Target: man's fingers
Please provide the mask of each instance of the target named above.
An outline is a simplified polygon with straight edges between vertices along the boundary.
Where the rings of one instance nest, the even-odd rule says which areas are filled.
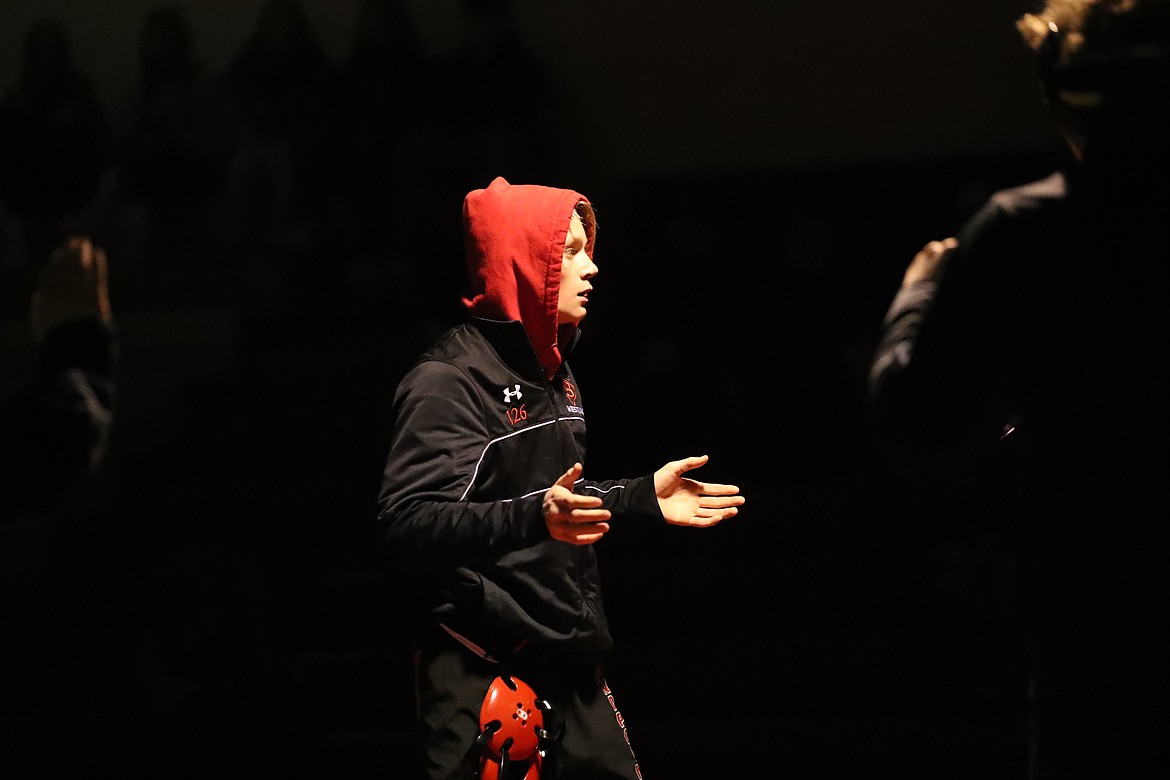
[[[589,524],[604,523],[611,519],[612,514],[609,510],[590,508],[581,508],[573,510],[570,514],[571,521],[580,524]]]
[[[608,521],[612,518],[612,514],[609,510],[599,509],[572,509],[562,508],[561,514],[549,521],[559,529],[579,529],[583,527],[599,527],[604,526],[608,528]]]
[[[99,315],[108,322],[111,318],[111,311],[108,288],[108,267],[107,258],[104,250],[99,247],[93,250],[93,266],[97,287]]]
[[[720,509],[740,506],[744,504],[746,499],[742,496],[734,495],[726,496],[705,496],[700,499],[700,507],[707,509]]]
[[[677,525],[684,525],[694,527],[710,527],[715,525],[725,519],[735,516],[739,511],[735,506],[716,511],[708,511],[700,510],[687,521],[673,523]]]
[[[738,486],[726,484],[710,483],[696,483],[701,494],[713,496],[727,496],[736,495],[740,492]]]
[[[546,493],[542,507],[546,524],[553,539],[579,545],[590,544],[600,539],[609,529],[608,521],[613,514],[608,510],[600,508],[604,502],[599,496],[583,495],[573,493],[573,487],[583,470],[583,465],[578,461],[559,477]]]
[[[594,543],[603,538],[605,532],[609,530],[607,526],[604,531],[596,532],[585,534],[576,534],[570,535],[560,540],[577,545],[586,545]]]
[[[559,524],[553,533],[553,538],[568,543],[579,545],[591,544],[601,539],[609,531],[610,525],[604,522],[592,522],[588,523],[569,523]]]
[[[553,508],[557,514],[567,515],[594,510],[606,512],[607,517],[602,519],[608,519],[608,510],[597,510],[603,503],[600,497],[575,494],[567,494],[557,498]]]
[[[571,526],[604,523],[611,519],[612,514],[609,510],[592,508],[579,508],[559,507],[558,516],[552,521],[561,524]]]
[[[554,483],[571,491],[573,486],[582,473],[583,466],[579,461],[571,467]]]
[[[930,241],[920,250],[920,254],[931,255],[939,255],[958,246],[958,240],[954,237],[949,237],[941,240],[934,240]]]
[[[75,256],[80,265],[83,269],[88,270],[92,268],[94,263],[94,248],[91,241],[85,237],[73,237],[68,242],[69,248]]]
[[[688,471],[699,468],[707,463],[710,458],[706,455],[688,457],[674,462],[676,472],[680,475]]]

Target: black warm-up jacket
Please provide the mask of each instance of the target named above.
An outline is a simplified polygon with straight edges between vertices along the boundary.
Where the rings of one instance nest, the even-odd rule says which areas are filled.
[[[427,615],[497,658],[504,658],[521,646],[571,663],[596,664],[612,646],[600,592],[595,547],[552,540],[540,509],[545,492],[575,461],[585,462],[586,436],[585,405],[570,368],[564,362],[551,379],[546,378],[521,323],[476,319],[447,333],[416,363],[400,384],[394,401],[395,425],[380,498],[380,518],[400,565],[409,566],[421,588]],[[574,491],[601,496],[615,519],[661,519],[651,475],[633,479],[599,482],[579,479]]]

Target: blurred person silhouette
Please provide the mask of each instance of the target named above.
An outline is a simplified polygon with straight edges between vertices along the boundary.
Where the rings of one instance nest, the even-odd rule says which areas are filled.
[[[277,245],[295,250],[311,250],[326,193],[332,150],[325,141],[328,137],[328,98],[334,67],[316,37],[300,0],[266,0],[260,8],[254,29],[228,65],[222,85],[235,122],[233,126],[233,149],[228,171],[226,210],[234,239],[263,246]]]
[[[115,608],[102,580],[91,575],[108,567],[106,548],[83,544],[75,534],[76,502],[81,485],[104,461],[112,424],[118,342],[108,296],[105,253],[85,236],[69,237],[41,266],[30,306],[31,333],[39,348],[34,378],[0,409],[0,662],[0,762],[6,776],[48,776],[61,769],[77,770],[81,754],[92,760],[114,743],[108,741],[123,723],[115,717],[130,694],[124,673],[129,653],[117,622],[109,619]]]
[[[1170,206],[1165,185],[1170,114],[1170,4],[1164,0],[1050,0],[1017,20],[1018,30],[1036,54],[1045,102],[1070,151],[1066,167],[1041,180],[995,193],[953,237],[927,243],[910,263],[887,314],[869,377],[874,426],[894,463],[914,482],[962,470],[977,456],[1001,454],[1013,463],[1027,520],[1022,585],[1032,725],[1030,778],[1153,778],[1170,774],[1166,672],[1170,656],[1167,571],[1167,373],[1167,252],[1162,236]]]
[[[205,76],[201,62],[197,58],[186,12],[180,5],[162,5],[150,11],[141,24],[138,40],[138,78],[130,109],[129,128],[117,147],[118,199],[143,211],[141,223],[148,241],[155,239],[185,244],[204,241],[211,226],[207,222],[213,207],[223,195],[232,139],[219,85]]]
[[[30,304],[31,333],[38,345],[39,362],[33,380],[15,397],[7,401],[0,416],[0,499],[9,511],[25,502],[51,500],[101,463],[111,429],[115,384],[114,372],[118,344],[109,303],[106,254],[86,237],[69,237],[39,269],[39,279]]]
[[[66,235],[65,220],[93,203],[99,192],[112,158],[112,135],[105,112],[87,77],[74,64],[68,31],[58,19],[48,18],[36,22],[24,37],[21,74],[0,103],[0,196],[6,209],[15,217],[22,233],[16,244],[24,246],[22,261],[8,263],[13,265],[40,264]]]
[[[463,208],[469,293],[464,301],[469,317],[437,340],[406,373],[394,395],[391,443],[379,500],[379,519],[388,547],[417,603],[414,631],[422,774],[429,778],[455,778],[482,770],[511,778],[542,764],[542,777],[640,778],[623,719],[603,675],[612,641],[602,599],[595,546],[613,527],[664,523],[707,528],[737,514],[744,500],[736,486],[695,481],[686,474],[707,464],[707,456],[682,458],[633,479],[598,481],[585,477],[586,405],[567,359],[577,341],[599,270],[593,259],[597,227],[591,202],[575,191],[536,185],[514,185],[497,176],[488,187],[467,193]],[[537,736],[548,756],[537,759]]]

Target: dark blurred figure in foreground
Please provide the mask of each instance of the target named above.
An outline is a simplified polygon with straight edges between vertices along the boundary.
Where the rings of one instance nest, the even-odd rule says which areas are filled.
[[[333,76],[333,66],[312,30],[301,0],[267,0],[261,7],[255,27],[229,65],[223,83],[234,120],[234,148],[228,172],[226,209],[234,223],[228,226],[239,240],[264,246],[293,244],[292,249],[306,249],[317,237],[315,233],[322,207],[318,196],[328,191],[323,178],[331,166],[328,145],[324,143],[330,118],[327,111],[328,92]]]
[[[928,243],[911,263],[884,322],[885,332],[869,376],[876,423],[893,461],[925,481],[940,473],[933,468],[962,469],[973,457],[999,446],[1016,463],[1028,522],[1023,579],[1033,727],[1031,778],[1163,778],[1170,771],[1165,676],[1167,661],[1167,490],[1167,250],[1163,235],[1168,209],[1166,139],[1170,130],[1170,4],[1164,0],[1049,0],[1041,11],[1021,17],[1016,26],[1037,54],[1048,108],[1072,151],[1066,170],[993,196],[953,238]]]
[[[39,283],[30,305],[31,333],[39,344],[39,367],[32,383],[0,410],[0,504],[8,508],[34,500],[47,500],[66,489],[101,462],[112,421],[116,341],[108,295],[106,259],[102,249],[94,247],[88,238],[74,237],[63,243],[40,270]]]
[[[89,79],[75,67],[66,28],[56,19],[45,19],[35,24],[25,36],[21,75],[0,104],[0,193],[5,208],[17,218],[22,233],[23,257],[9,265],[41,263],[64,237],[62,221],[94,202],[111,159],[111,135],[104,109],[96,97]]]
[[[47,776],[91,762],[111,746],[130,687],[121,673],[129,649],[117,638],[118,624],[110,619],[112,596],[90,575],[106,563],[104,551],[90,546],[80,551],[72,523],[76,512],[72,505],[84,480],[102,464],[113,419],[117,341],[106,288],[106,261],[103,251],[81,236],[68,239],[40,268],[39,283],[31,302],[32,335],[39,343],[39,364],[32,382],[0,411],[0,669],[0,775]]]

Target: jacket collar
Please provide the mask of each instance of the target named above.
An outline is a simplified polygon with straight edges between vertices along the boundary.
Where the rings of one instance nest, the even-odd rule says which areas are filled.
[[[534,382],[544,381],[548,379],[538,360],[526,330],[520,321],[504,321],[472,316],[469,320],[484,336],[500,357],[508,366],[527,379]],[[581,331],[576,327],[570,326],[562,330],[563,346],[561,350],[565,358],[570,353],[579,340]]]

